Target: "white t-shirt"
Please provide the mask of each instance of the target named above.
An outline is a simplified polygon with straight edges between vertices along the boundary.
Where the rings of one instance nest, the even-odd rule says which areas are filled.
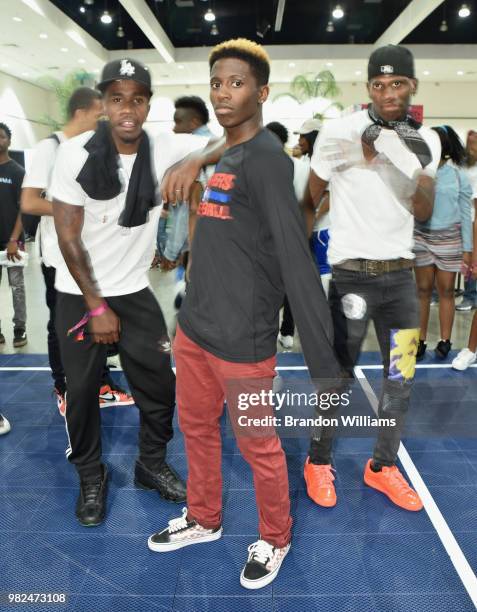
[[[118,225],[119,217],[125,205],[126,195],[135,155],[121,155],[120,177],[124,189],[115,199],[100,201],[89,198],[76,179],[88,156],[84,146],[94,133],[89,131],[67,141],[60,146],[52,178],[51,193],[53,198],[68,204],[84,207],[84,222],[81,238],[90,258],[92,269],[100,291],[104,297],[130,294],[140,291],[149,285],[148,272],[154,253],[158,222],[162,206],[157,206],[150,211],[148,221],[139,227],[125,228]],[[204,148],[209,138],[183,134],[159,134],[154,139],[154,163],[157,180],[160,184],[167,169],[193,151]],[[81,291],[68,270],[66,263],[63,261],[57,268],[55,287],[59,292],[80,295]]]
[[[55,161],[59,146],[58,142],[52,138],[47,138],[37,143],[34,149],[33,159],[28,172],[26,174],[22,186],[24,188],[34,188],[45,190],[47,199],[51,201],[51,194],[49,190]],[[57,236],[53,217],[48,215],[43,215],[39,224],[35,244],[36,253],[44,265],[50,267],[57,267],[63,258],[59,249]],[[55,133],[61,143],[65,141],[67,137],[60,131]]]
[[[320,131],[311,161],[311,167],[318,177],[329,182],[330,198],[330,237],[328,257],[331,264],[336,264],[345,260],[359,258],[377,260],[412,258],[414,217],[410,211],[411,204],[410,200],[415,190],[415,183],[401,174],[400,169],[411,174],[420,167],[416,157],[409,152],[395,131],[382,129],[375,146],[384,152],[389,152],[389,156],[396,164],[399,170],[391,163],[365,164],[362,151],[361,136],[368,125],[372,124],[367,111],[363,110],[342,118],[328,121]],[[429,146],[432,154],[432,163],[426,167],[426,171],[436,172],[438,166],[441,148],[438,135],[428,128],[420,127],[419,132]],[[347,167],[338,169],[344,161],[351,161]]]

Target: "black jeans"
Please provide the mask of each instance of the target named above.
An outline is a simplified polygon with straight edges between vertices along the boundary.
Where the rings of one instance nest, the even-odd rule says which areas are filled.
[[[379,404],[378,417],[396,419],[396,427],[379,429],[373,456],[374,461],[381,465],[390,466],[395,463],[407,412],[412,385],[419,324],[419,306],[415,281],[411,270],[405,270],[374,276],[359,272],[347,271],[334,267],[330,285],[329,302],[333,318],[335,351],[342,366],[351,377],[361,351],[361,347],[368,328],[369,321],[373,320],[381,352],[384,369],[384,382]],[[313,463],[330,464],[334,428],[322,428],[319,438],[312,438],[310,449],[310,459]]]
[[[158,303],[150,288],[133,294],[105,298],[108,304],[121,321],[121,332],[118,347],[120,358],[134,398],[140,412],[139,452],[141,461],[151,469],[158,469],[164,462],[167,444],[173,435],[172,421],[175,401],[175,377],[171,367],[171,356],[170,343],[164,319]],[[80,320],[85,311],[84,297],[58,292],[56,327],[68,384],[66,418],[70,447],[67,451],[68,460],[75,465],[81,477],[100,472],[101,450],[100,414],[98,399],[102,371],[107,351],[107,345],[93,343],[88,333],[83,342],[76,342],[71,336],[67,338],[67,330]]]

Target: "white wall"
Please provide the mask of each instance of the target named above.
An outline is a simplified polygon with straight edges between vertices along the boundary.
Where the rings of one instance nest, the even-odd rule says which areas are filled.
[[[472,82],[445,82],[439,83],[421,82],[414,103],[424,105],[424,123],[429,126],[438,125],[445,123],[452,125],[464,138],[468,129],[477,129],[477,84]],[[314,112],[321,112],[326,102],[308,103],[300,106],[288,98],[273,99],[279,94],[288,91],[288,85],[280,83],[271,86],[270,97],[264,108],[264,116],[265,122],[276,120],[283,122],[291,131],[295,129]],[[155,131],[172,129],[173,99],[183,95],[200,95],[207,103],[209,98],[209,88],[205,85],[163,86],[156,87],[149,119],[149,128]],[[338,99],[345,107],[369,101],[364,83],[347,83],[338,83],[343,93]],[[208,104],[212,119],[210,126],[213,131],[220,135],[221,129],[215,120],[210,104]]]
[[[30,148],[39,140],[47,136],[52,131],[43,121],[44,115],[56,113],[56,106],[54,102],[54,95],[44,89],[1,72],[0,73],[0,121],[8,125],[12,131],[12,149],[24,150]]]

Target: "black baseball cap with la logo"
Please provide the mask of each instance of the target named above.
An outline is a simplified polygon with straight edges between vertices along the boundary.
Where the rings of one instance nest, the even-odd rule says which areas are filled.
[[[122,80],[132,80],[146,86],[149,90],[152,97],[151,80],[151,76],[148,68],[140,62],[127,58],[110,61],[103,68],[100,83],[96,86],[103,94],[109,84],[115,81]]]
[[[390,44],[377,49],[370,55],[368,66],[368,81],[378,76],[384,76],[393,75],[404,76],[410,78],[415,78],[414,62],[414,58],[411,52],[406,48],[402,46]]]

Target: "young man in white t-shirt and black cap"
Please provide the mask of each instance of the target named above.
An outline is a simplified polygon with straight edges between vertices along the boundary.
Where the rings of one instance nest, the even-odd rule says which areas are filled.
[[[370,320],[374,323],[384,363],[384,383],[379,405],[379,417],[396,420],[396,427],[379,429],[373,456],[367,463],[364,474],[365,483],[387,495],[396,505],[411,511],[421,510],[422,503],[418,495],[408,484],[395,464],[412,388],[419,335],[419,308],[413,272],[413,234],[414,218],[423,222],[432,215],[434,194],[434,177],[440,157],[440,144],[436,134],[414,121],[408,114],[410,100],[417,87],[412,53],[404,47],[389,45],[374,51],[369,60],[367,89],[372,102],[369,108],[325,124],[315,147],[311,163],[310,187],[313,201],[318,204],[325,190],[330,192],[331,233],[328,255],[332,270],[329,300],[334,323],[335,349],[342,366],[352,376]],[[336,504],[331,452],[334,431],[323,427],[312,439],[305,472],[308,494],[319,505],[330,507]],[[310,233],[315,207],[308,201],[308,226]]]
[[[164,498],[179,502],[185,501],[185,484],[165,461],[166,447],[173,434],[172,421],[175,399],[175,378],[171,368],[170,342],[162,312],[149,286],[148,271],[153,254],[160,210],[157,186],[166,170],[189,153],[206,145],[206,139],[194,136],[164,134],[151,142],[142,127],[147,117],[152,93],[150,72],[140,63],[127,58],[110,62],[104,67],[100,84],[105,110],[110,122],[99,122],[96,132],[88,132],[64,142],[59,148],[51,185],[55,224],[64,261],[57,266],[56,287],[58,294],[56,327],[68,384],[67,408],[65,416],[69,440],[68,457],[78,470],[81,486],[75,514],[82,525],[92,526],[101,523],[105,516],[108,470],[101,460],[100,416],[98,404],[98,394],[107,345],[116,343],[124,370],[140,413],[139,456],[135,468],[135,483],[142,488],[156,489]]]
[[[53,218],[53,208],[49,191],[56,155],[60,144],[70,138],[95,129],[99,119],[103,114],[103,106],[101,92],[88,87],[79,87],[71,95],[67,104],[68,121],[62,128],[35,145],[33,159],[22,183],[21,209],[23,213],[41,216],[36,238],[37,253],[41,261],[41,266],[46,288],[46,301],[50,314],[47,326],[48,336],[48,355],[57,403],[60,414],[64,416],[66,408],[66,379],[55,328],[56,308],[56,296],[55,282],[57,262],[62,260]],[[99,398],[100,407],[135,404],[132,396],[118,387],[111,377],[105,364]]]

